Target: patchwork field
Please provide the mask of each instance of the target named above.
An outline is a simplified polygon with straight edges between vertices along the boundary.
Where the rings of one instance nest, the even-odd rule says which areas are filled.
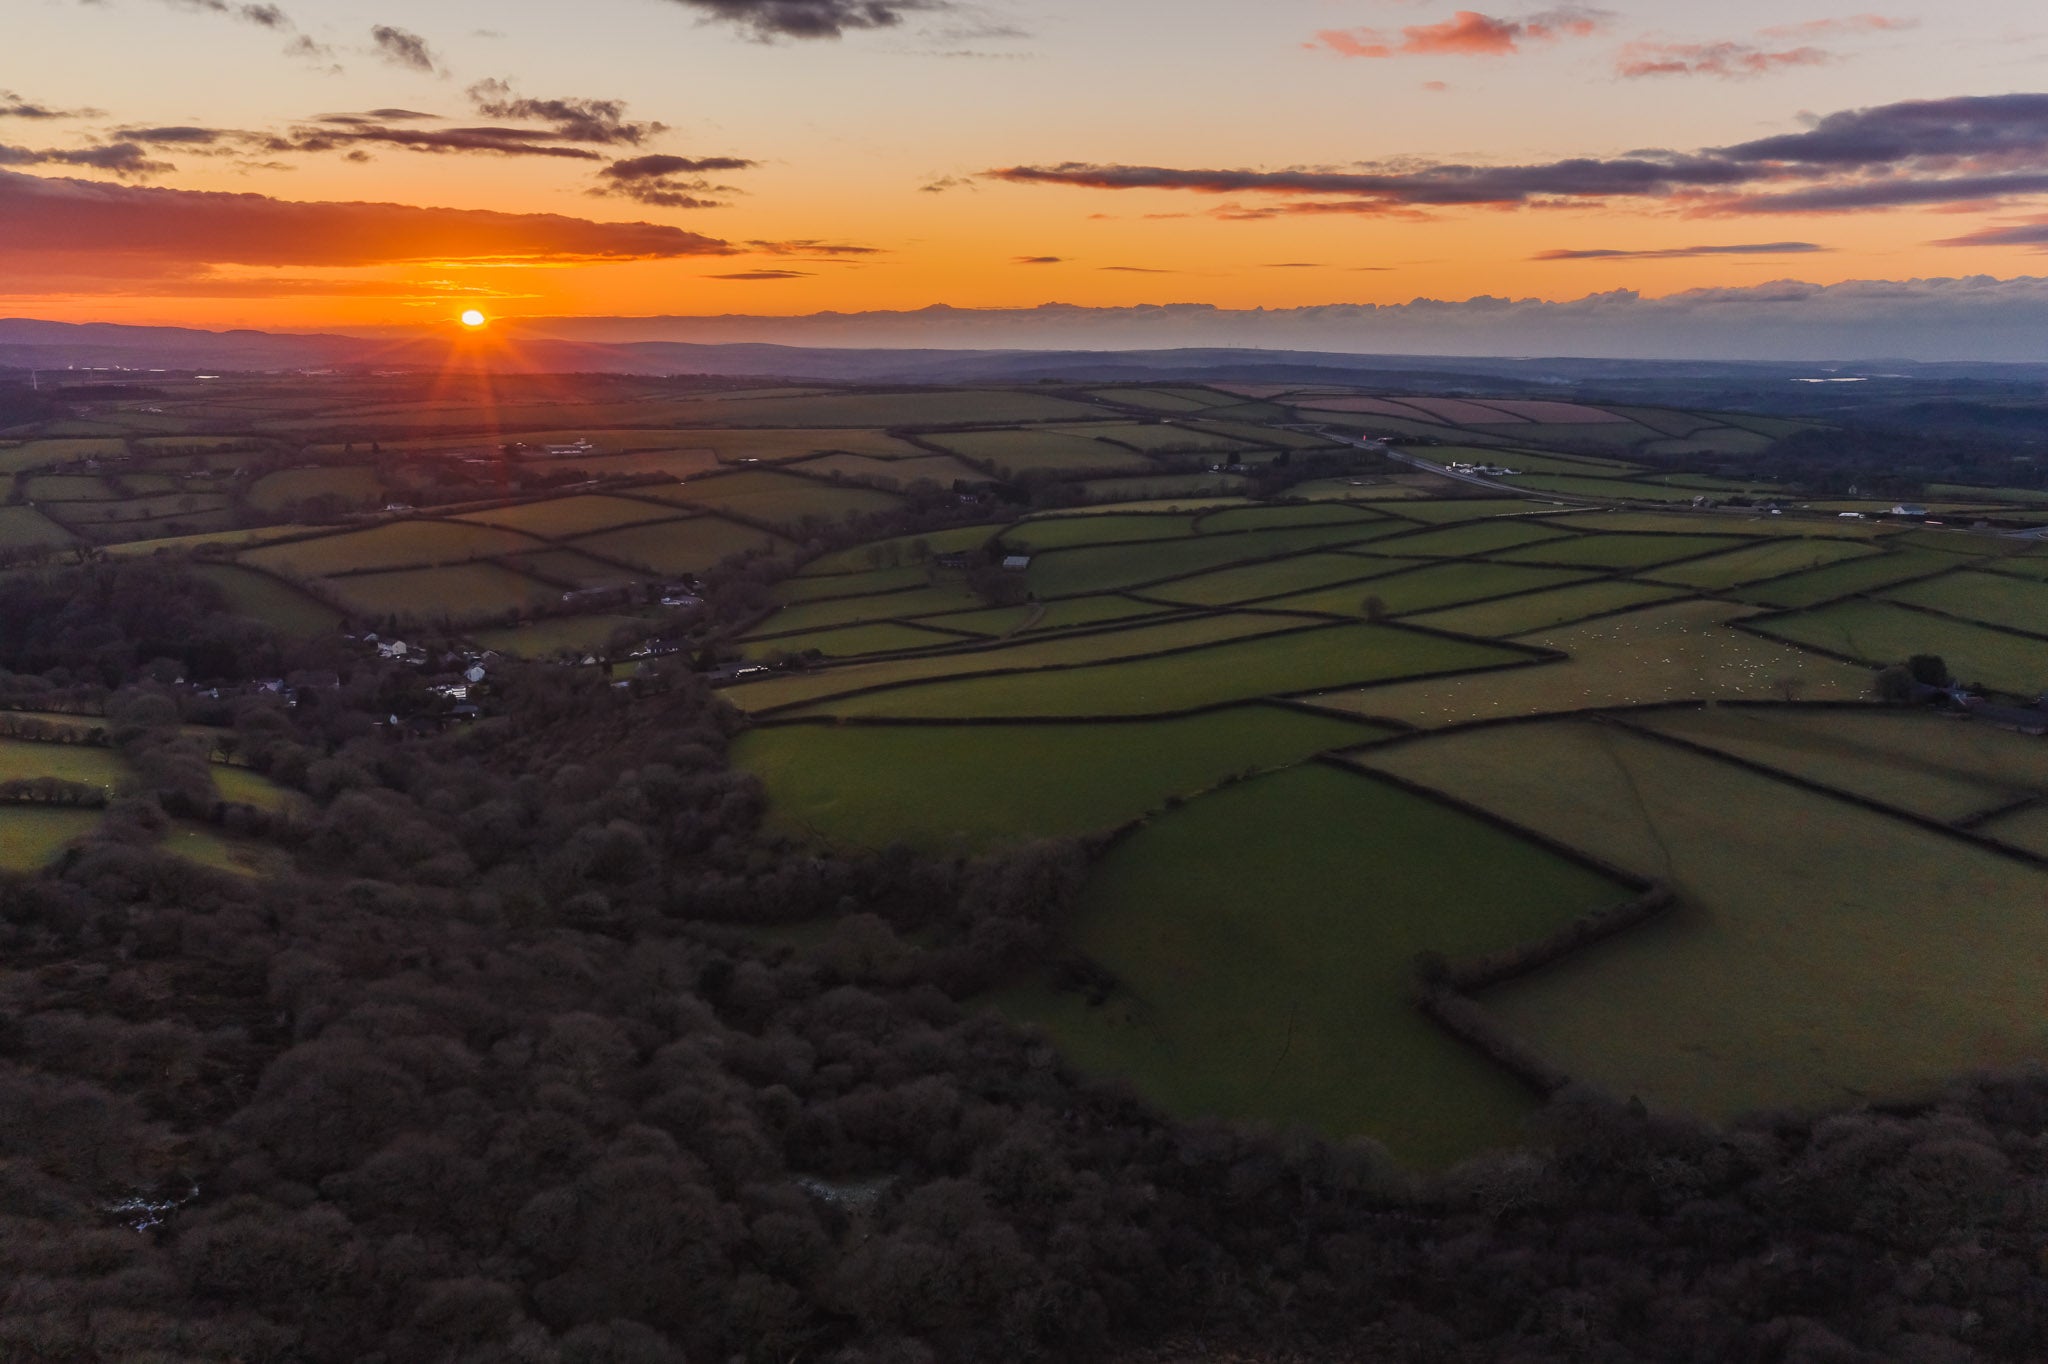
[[[1362,761],[1470,801],[1678,889],[1678,910],[1485,996],[1485,1005],[1510,1030],[1577,1076],[1656,1103],[1720,1118],[1767,1106],[1813,1106],[1924,1092],[1960,1069],[2048,1057],[2048,1026],[2034,1006],[2048,986],[2048,920],[2038,912],[2048,881],[2042,870],[1903,821],[1609,726],[1573,722],[1471,731],[1375,751]]]
[[[998,726],[784,726],[755,729],[738,740],[734,759],[765,781],[778,829],[836,846],[878,848],[899,842],[930,850],[978,849],[1042,837],[1077,836],[1107,831],[1159,808],[1169,797],[1188,796],[1247,772],[1292,765],[1313,754],[1365,742],[1389,732],[1371,725],[1254,704],[1202,715],[1162,720]]]
[[[1895,663],[1920,653],[1941,656],[1957,677],[2014,695],[2032,697],[2048,690],[2048,638],[2017,635],[1884,601],[1854,600],[1791,614],[1761,617],[1750,622],[1751,629],[1797,644],[1810,646],[1875,665]]]
[[[1075,945],[1114,977],[1117,987],[1096,1005],[1081,993],[1024,987],[997,997],[1004,1010],[1046,1028],[1068,1058],[1086,1070],[1122,1075],[1169,1111],[1303,1123],[1326,1133],[1369,1135],[1412,1164],[1439,1165],[1516,1138],[1533,1101],[1516,1083],[1429,1023],[1408,1001],[1413,957],[1425,949],[1462,956],[1547,934],[1574,916],[1627,898],[1628,890],[1563,858],[1463,814],[1357,774],[1314,764],[1222,790],[1161,817],[1110,851],[1096,870],[1070,934]]]
[[[1415,953],[1462,955],[1525,944],[1633,892],[1567,848],[1678,888],[1671,914],[1482,995],[1507,1033],[1589,1082],[1718,1117],[1752,1106],[1910,1096],[1969,1064],[2048,1057],[2041,896],[2048,845],[2048,746],[1987,725],[1866,706],[1876,669],[1924,652],[2018,700],[2048,689],[2048,552],[2005,531],[2048,514],[2048,493],[1930,487],[1930,504],[1994,522],[1976,534],[1910,523],[1864,497],[1851,521],[1750,476],[1801,423],[1555,396],[1414,395],[1315,384],[737,388],[653,379],[495,405],[382,377],[346,399],[311,378],[34,427],[39,439],[0,446],[0,547],[18,563],[88,554],[188,556],[234,609],[302,637],[391,618],[507,655],[569,663],[666,629],[686,660],[769,665],[721,692],[746,717],[733,756],[762,780],[770,826],[798,844],[972,855],[1035,839],[1122,837],[1099,855],[1068,945],[1096,969],[1009,982],[990,1001],[1046,1027],[1068,1060],[1183,1114],[1220,1113],[1379,1139],[1410,1164],[1437,1165],[1519,1136],[1530,1091],[1410,1006]],[[692,635],[682,616],[564,593],[702,574],[736,555],[766,555],[733,590],[709,574],[715,630]],[[0,862],[33,869],[95,824],[95,812],[0,807]],[[126,775],[112,750],[6,744],[0,769],[71,772],[111,787]],[[1507,465],[1528,496],[1475,490],[1344,435],[1409,439],[1419,459]],[[273,852],[182,823],[166,841],[193,861],[238,875],[275,868]],[[298,797],[244,769],[217,769],[221,799],[289,811]],[[1537,829],[1550,846],[1370,773],[1375,767]],[[847,517],[892,531],[852,545]],[[1741,494],[1784,508],[1709,507]]]
[[[1753,609],[1727,603],[1694,600],[1674,602],[1522,637],[1516,642],[1560,652],[1568,657],[1536,667],[1423,683],[1396,682],[1359,691],[1320,695],[1317,706],[1432,728],[1478,720],[1706,698],[1755,699],[1861,700],[1869,698],[1872,677],[1867,669],[1727,628],[1730,622],[1751,614]]]

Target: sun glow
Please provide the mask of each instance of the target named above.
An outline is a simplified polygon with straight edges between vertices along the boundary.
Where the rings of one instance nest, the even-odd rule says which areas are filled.
[[[479,329],[486,325],[487,319],[484,313],[474,308],[463,312],[459,318],[463,326],[470,329]]]

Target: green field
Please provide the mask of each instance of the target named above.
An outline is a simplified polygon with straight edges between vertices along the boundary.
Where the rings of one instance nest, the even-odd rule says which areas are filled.
[[[770,593],[778,603],[789,604],[828,598],[861,596],[927,586],[931,575],[927,569],[915,565],[864,572],[817,577],[793,577],[776,584]]]
[[[781,608],[753,629],[750,638],[789,634],[864,622],[934,616],[983,608],[983,600],[960,582],[948,581],[899,591],[884,591],[872,595],[802,601]]]
[[[1185,538],[1196,534],[1194,513],[1107,514],[1037,518],[1022,521],[1001,532],[1002,543],[1018,552],[1035,553],[1050,549],[1133,541]]]
[[[1192,795],[1236,774],[1293,764],[1317,752],[1363,743],[1387,732],[1374,727],[1256,704],[1192,717],[1085,724],[941,726],[787,726],[756,728],[734,746],[735,764],[763,778],[769,796],[772,822],[779,830],[843,847],[878,848],[900,842],[927,850],[977,849],[1036,838],[1078,836],[1109,831],[1160,807],[1169,797]]]
[[[1076,947],[1115,976],[1119,986],[1102,1005],[1042,987],[1011,990],[998,999],[1007,1012],[1047,1028],[1068,1059],[1091,1073],[1121,1075],[1169,1112],[1300,1123],[1333,1137],[1369,1136],[1412,1164],[1437,1166],[1517,1139],[1532,1102],[1518,1084],[1428,1022],[1407,1000],[1414,955],[1428,949],[1455,956],[1496,949],[1547,933],[1580,914],[1626,898],[1627,890],[1547,851],[1453,810],[1353,773],[1313,764],[1219,791],[1164,816],[1112,849],[1098,866],[1069,932]]]
[[[1682,594],[1683,589],[1619,580],[1602,580],[1564,586],[1556,589],[1407,617],[1414,624],[1453,632],[1490,637],[1510,637],[1548,629],[1570,622],[1641,606]]]
[[[1361,622],[1216,645],[1196,652],[1032,673],[934,682],[811,706],[803,713],[944,718],[1122,716],[1170,713],[1265,697],[1325,690],[1384,679],[1519,663],[1525,655],[1477,642],[1453,640]]]
[[[1709,591],[1724,590],[1745,584],[1820,568],[1843,560],[1867,558],[1876,552],[1872,546],[1845,540],[1794,539],[1750,545],[1710,557],[1651,570],[1644,577]]]
[[[992,430],[944,433],[927,437],[930,442],[965,458],[990,464],[1008,478],[1024,471],[1079,474],[1153,470],[1158,467],[1142,454],[1080,434],[1056,430]]]
[[[1926,1094],[1959,1070],[2048,1057],[2048,1025],[2037,1005],[2048,987],[2048,874],[1949,837],[1713,759],[1595,724],[1568,721],[1448,735],[1370,754],[1369,763],[1439,788],[1677,888],[1682,905],[1669,915],[1487,995],[1484,1002],[1506,1026],[1571,1073],[1621,1094],[1719,1119],[1761,1107],[1831,1105]]]
[[[1983,623],[2048,635],[2048,583],[1987,572],[1960,572],[1892,589],[1885,594],[1888,599],[1928,608]]]
[[[547,539],[559,539],[589,534],[626,525],[677,518],[676,510],[654,503],[600,495],[578,495],[460,514],[457,519],[515,530]]]
[[[1191,576],[1144,589],[1145,597],[1190,605],[1215,606],[1298,594],[1339,584],[1361,583],[1347,614],[1359,614],[1364,595],[1373,590],[1363,582],[1421,564],[1423,560],[1370,558],[1349,554],[1314,552]]]
[[[501,561],[505,566],[550,583],[557,583],[569,590],[617,586],[634,582],[644,575],[633,569],[603,562],[577,550],[563,549],[507,556]]]
[[[942,648],[976,642],[964,636],[886,622],[832,628],[747,642],[742,649],[742,656],[749,660],[769,659],[782,654],[801,655],[814,651],[828,659],[843,660],[867,655]]]
[[[1404,535],[1387,547],[1388,551],[1405,556],[1430,557],[1461,557],[1497,552],[1528,546],[1530,554],[1541,554],[1536,542],[1566,541],[1570,538],[1565,532],[1540,522],[1527,520],[1501,520],[1480,522]]]
[[[1644,568],[1735,547],[1743,542],[1726,537],[1698,535],[1654,535],[1606,534],[1589,535],[1511,550],[1494,557],[1507,561],[1599,568],[1626,569]]]
[[[32,873],[54,860],[67,845],[90,834],[99,825],[101,811],[21,805],[0,806],[0,870]]]
[[[1170,613],[1174,609],[1113,594],[1067,598],[1050,603],[993,608],[925,617],[920,624],[1002,637],[1014,633],[1034,633]]]
[[[1201,534],[1208,534],[1321,524],[1356,524],[1377,520],[1380,514],[1372,509],[1341,503],[1300,502],[1218,509],[1198,516],[1196,528]]]
[[[1026,579],[1037,596],[1048,598],[1097,592],[1186,576],[1228,564],[1253,562],[1330,545],[1360,543],[1399,527],[1399,523],[1381,522],[1262,530],[1236,534],[1196,537],[1132,545],[1085,547],[1052,551],[1033,558]]]
[[[1726,622],[1751,614],[1751,609],[1727,603],[1695,600],[1673,602],[1519,638],[1521,643],[1563,651],[1570,658],[1536,667],[1417,683],[1397,683],[1316,698],[1316,705],[1428,727],[1485,719],[1704,698],[1867,700],[1871,678],[1867,669],[1727,628]]]
[[[770,525],[792,527],[808,519],[831,521],[890,509],[900,504],[895,495],[875,489],[843,485],[764,470],[750,470],[648,490],[651,497],[715,511],[725,511]]]
[[[60,548],[76,543],[72,534],[34,508],[20,505],[0,505],[0,549],[13,550],[36,548]]]
[[[1882,588],[1914,578],[1927,576],[1955,566],[1955,559],[1921,550],[1896,550],[1880,555],[1855,559],[1756,585],[1735,594],[1743,600],[1781,608],[1803,607]]]
[[[773,678],[728,689],[725,696],[742,709],[756,713],[856,691],[923,680],[1020,669],[1066,669],[1081,665],[1203,646],[1301,628],[1302,620],[1247,612],[1184,617],[1136,624],[1120,629],[1021,640],[1001,647],[979,647],[937,656],[877,661]]]
[[[119,789],[128,779],[128,770],[118,754],[111,748],[79,744],[34,742],[0,737],[0,780],[48,777],[98,787],[109,792]]]
[[[477,632],[472,637],[477,647],[529,659],[542,659],[565,655],[578,657],[603,650],[615,631],[622,627],[648,624],[644,618],[611,614],[597,614],[546,618],[512,627]]]
[[[1780,710],[1745,707],[1662,713],[1643,720],[1655,730],[1900,809],[1948,823],[2008,805],[2028,795],[2048,795],[2048,746],[2030,737],[1921,710]]]
[[[397,570],[325,579],[323,586],[355,614],[368,617],[395,616],[428,620],[481,618],[524,609],[536,603],[559,599],[559,590],[493,563],[472,563],[433,568]]]
[[[375,469],[357,466],[289,469],[262,476],[247,492],[246,499],[250,505],[270,514],[277,514],[293,504],[317,497],[332,498],[349,507],[371,505],[382,501],[382,485]]]
[[[196,564],[190,570],[194,576],[219,587],[233,611],[254,618],[282,633],[299,637],[338,629],[343,619],[335,609],[291,584],[240,564]]]
[[[976,484],[986,483],[988,477],[980,470],[955,458],[941,455],[924,455],[912,458],[883,459],[859,454],[833,453],[803,460],[797,467],[811,476],[841,476],[858,480],[871,480],[902,488],[922,478],[948,488],[961,481]]]
[[[279,784],[260,774],[245,768],[216,763],[212,769],[216,786],[223,800],[247,805],[277,813],[298,813],[306,810],[310,804],[299,792]]]
[[[2048,640],[2018,636],[1880,601],[1854,600],[1755,622],[1754,628],[1790,642],[1811,645],[1874,665],[1898,664],[1917,654],[1938,654],[1960,680],[2031,699],[2048,689]]]
[[[978,549],[993,539],[1003,527],[995,525],[976,525],[896,537],[826,554],[805,564],[798,574],[808,579],[919,563],[928,554]]]
[[[776,552],[790,543],[768,533],[714,517],[702,516],[681,521],[641,526],[581,537],[572,543],[575,547],[606,558],[624,561],[660,575],[700,572],[731,556],[756,551]]]
[[[1377,598],[1379,609],[1390,615],[1414,613],[1511,594],[1535,591],[1580,581],[1590,576],[1582,571],[1484,562],[1450,562],[1391,574],[1368,583],[1354,584],[1279,598],[1263,605],[1276,609],[1316,611],[1345,615],[1365,614],[1365,597]],[[1358,555],[1360,564],[1400,561],[1380,561]]]
[[[267,545],[243,552],[242,560],[258,567],[295,576],[326,576],[343,572],[452,564],[546,547],[539,540],[512,531],[451,521],[408,520],[387,523],[368,529],[306,540]]]

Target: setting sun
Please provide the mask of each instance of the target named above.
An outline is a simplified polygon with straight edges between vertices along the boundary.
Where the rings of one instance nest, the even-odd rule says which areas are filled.
[[[463,326],[472,329],[477,329],[483,327],[487,321],[485,314],[479,310],[471,309],[462,313],[460,319]]]

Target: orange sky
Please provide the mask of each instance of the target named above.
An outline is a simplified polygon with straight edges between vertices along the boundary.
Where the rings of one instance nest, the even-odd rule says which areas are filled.
[[[713,20],[703,0],[590,0],[576,7],[298,0],[264,23],[242,6],[158,0],[22,0],[0,93],[0,312],[59,319],[307,329],[444,320],[473,305],[499,316],[716,314],[1202,302],[1243,309],[1491,295],[1565,300],[1619,288],[1651,295],[1769,283],[2040,273],[2048,203],[2048,106],[2025,99],[2048,54],[2048,24],[2017,0],[1943,6],[1916,0],[1874,14],[1795,0],[1700,7],[1676,3],[1462,10],[1424,0],[1288,0],[1191,8],[1158,0],[1037,0],[892,8],[806,0],[807,32],[784,32],[737,0]]]

